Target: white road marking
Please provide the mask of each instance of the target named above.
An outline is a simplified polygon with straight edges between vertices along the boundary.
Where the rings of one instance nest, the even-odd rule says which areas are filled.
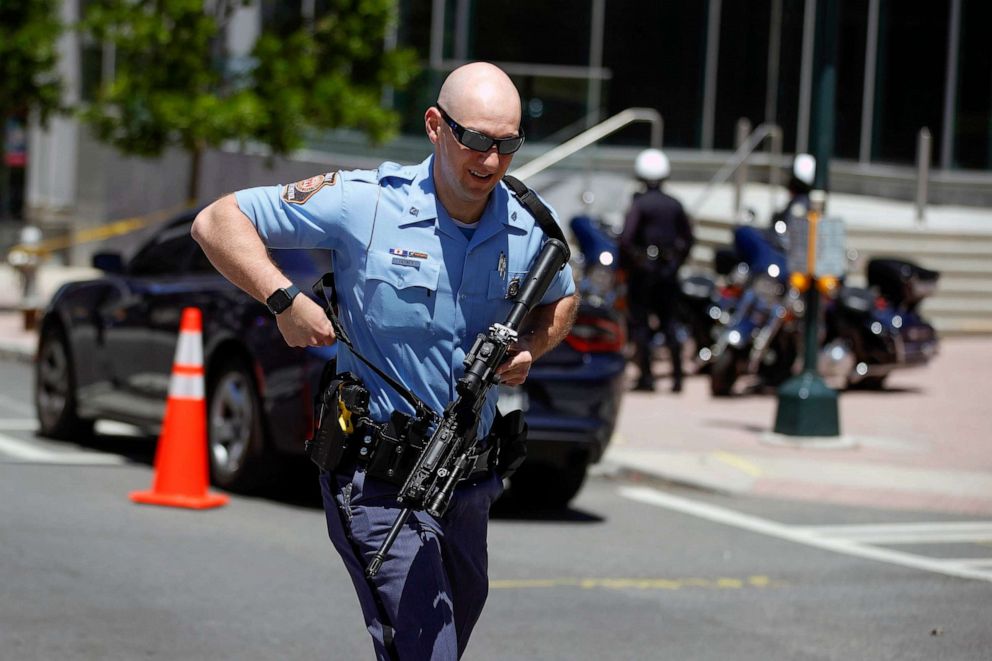
[[[23,412],[28,407],[32,405],[21,400],[6,395],[0,394],[0,406],[2,406],[18,412]]]
[[[846,525],[807,527],[803,530],[824,537],[843,538],[869,544],[915,544],[961,542],[977,542],[992,541],[992,521],[978,521],[976,522],[932,522],[885,524]]]
[[[38,423],[36,419],[32,418],[0,418],[0,430],[7,431],[35,431],[38,427]]]
[[[719,523],[818,548],[857,557],[958,577],[992,582],[992,569],[984,570],[969,561],[965,562],[958,559],[941,559],[915,555],[889,549],[877,548],[856,540],[823,535],[814,528],[787,525],[728,509],[671,495],[646,487],[622,487],[619,492],[623,497]]]
[[[71,465],[123,465],[126,461],[118,455],[94,452],[55,452],[44,449],[33,443],[17,439],[0,433],[0,456],[5,455],[17,461],[29,463],[41,463]]]

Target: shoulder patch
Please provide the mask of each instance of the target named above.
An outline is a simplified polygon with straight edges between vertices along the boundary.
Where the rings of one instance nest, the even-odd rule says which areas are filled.
[[[295,204],[303,204],[309,200],[315,193],[325,186],[333,186],[336,182],[338,172],[331,172],[321,175],[315,176],[293,183],[286,185],[282,198],[288,203]]]

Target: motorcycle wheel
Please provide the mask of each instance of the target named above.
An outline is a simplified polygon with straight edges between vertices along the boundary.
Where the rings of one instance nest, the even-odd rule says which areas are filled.
[[[727,348],[712,364],[710,370],[710,380],[711,394],[716,397],[725,397],[731,395],[733,386],[739,376],[738,369],[739,360],[737,350]]]

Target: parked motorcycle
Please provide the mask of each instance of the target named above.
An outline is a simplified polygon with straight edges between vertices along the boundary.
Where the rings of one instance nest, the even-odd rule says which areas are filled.
[[[616,237],[597,219],[588,215],[577,215],[570,220],[570,228],[579,247],[578,255],[581,259],[581,278],[578,285],[583,299],[590,300],[593,304],[621,310],[626,308],[626,285],[618,266],[619,260],[619,249]]]
[[[819,355],[819,370],[824,377],[842,387],[881,388],[893,369],[926,365],[939,349],[936,331],[918,312],[920,302],[935,291],[940,272],[923,268],[909,261],[889,258],[877,258],[869,261],[867,267],[868,288],[841,287],[838,295],[825,311],[825,342]]]
[[[732,251],[724,250],[717,252],[717,271],[732,281],[742,282],[740,297],[731,304],[714,343],[710,375],[711,393],[715,396],[729,396],[739,378],[746,375],[756,376],[763,385],[778,386],[790,376],[799,353],[800,336],[797,320],[802,314],[804,306],[799,293],[787,286],[787,277],[784,228],[763,230],[750,226],[738,226],[734,231],[734,246]]]

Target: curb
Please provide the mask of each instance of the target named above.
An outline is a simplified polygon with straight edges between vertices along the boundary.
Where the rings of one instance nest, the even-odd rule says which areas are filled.
[[[646,470],[608,460],[603,460],[589,468],[588,473],[589,477],[600,477],[612,480],[620,480],[643,483],[661,487],[677,487],[717,495],[739,495],[745,491],[722,488],[706,480],[690,478],[684,475],[659,473]]]
[[[0,360],[10,362],[16,362],[28,365],[34,364],[35,360],[35,352],[26,348],[0,344]]]

